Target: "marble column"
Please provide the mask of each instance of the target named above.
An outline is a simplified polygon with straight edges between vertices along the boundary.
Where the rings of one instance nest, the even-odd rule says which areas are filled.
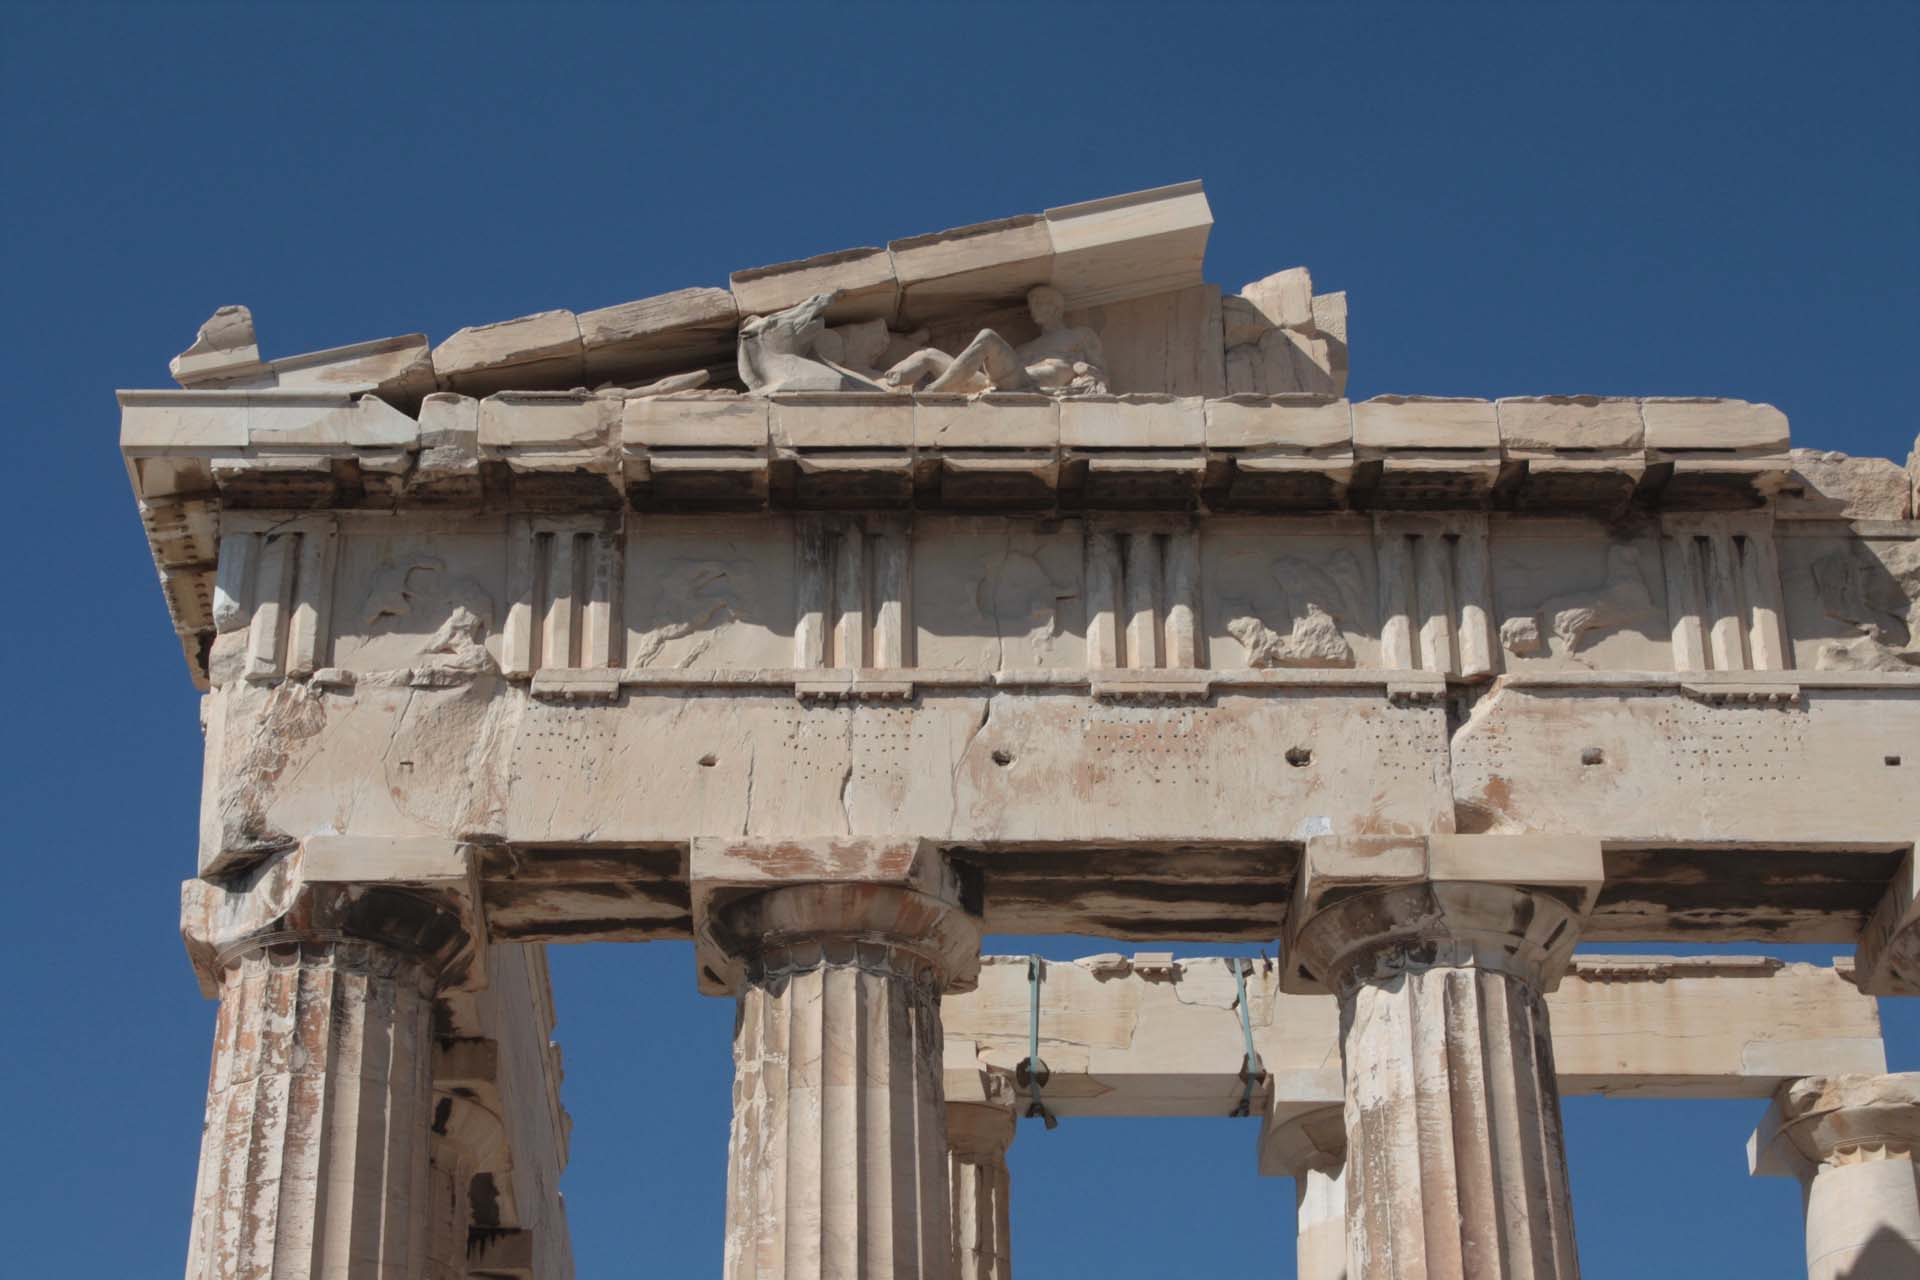
[[[1753,1174],[1797,1177],[1804,1191],[1807,1269],[1810,1280],[1891,1280],[1920,1275],[1920,1178],[1914,1151],[1920,1143],[1920,1074],[1810,1076],[1782,1087],[1748,1147]]]
[[[264,943],[232,957],[222,976],[187,1277],[191,1280],[279,1280],[339,1276],[410,1280],[423,1272],[428,1247],[428,1143],[432,1114],[432,980],[421,961],[374,943],[308,939]]]
[[[1566,1280],[1579,1274],[1545,995],[1570,957],[1580,918],[1565,894],[1484,881],[1423,880],[1329,896],[1295,934],[1296,957],[1340,998],[1345,1085],[1347,1259],[1351,1280],[1492,1280],[1513,1276]]]
[[[942,1084],[941,994],[950,979],[978,950],[978,923],[949,900],[910,888],[862,883],[793,885],[755,892],[715,913],[719,929],[744,965],[734,1040],[735,1079],[724,1268],[726,1280],[952,1280],[955,1274],[948,1180],[948,1140]]]
[[[1006,1154],[1015,1135],[1016,1119],[1012,1106],[973,1102],[949,1102],[946,1107],[950,1153],[949,1177],[956,1272],[959,1280],[1011,1280],[1009,1177]]]
[[[1262,1175],[1290,1177],[1294,1182],[1296,1210],[1296,1275],[1302,1280],[1347,1280],[1345,1153],[1345,1117],[1337,1071],[1278,1072],[1273,1079],[1273,1094],[1264,1116],[1259,1144],[1259,1168]]]
[[[425,1272],[433,1231],[430,1143],[435,1110],[432,1078],[434,994],[455,958],[470,958],[461,917],[431,897],[402,891],[305,883],[291,858],[236,890],[189,881],[183,900],[183,930],[204,986],[219,999],[187,1270],[188,1280],[301,1280],[350,1276],[358,1280],[415,1280]]]
[[[1343,1163],[1304,1169],[1296,1178],[1296,1274],[1299,1280],[1347,1280],[1345,1167]]]

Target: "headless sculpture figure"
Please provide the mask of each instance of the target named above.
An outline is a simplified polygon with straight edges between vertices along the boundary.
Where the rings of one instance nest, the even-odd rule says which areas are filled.
[[[1028,292],[1029,310],[1041,330],[1040,336],[1016,348],[992,330],[982,330],[957,357],[932,348],[923,349],[890,368],[882,379],[890,388],[911,389],[930,376],[923,391],[969,393],[985,390],[1035,391],[1057,395],[1104,394],[1107,390],[1103,351],[1098,336],[1088,328],[1065,325],[1065,299],[1057,289],[1042,285]]]

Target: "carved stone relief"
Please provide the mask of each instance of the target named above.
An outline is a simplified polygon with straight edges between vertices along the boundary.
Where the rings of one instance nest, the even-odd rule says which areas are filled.
[[[1235,520],[1219,532],[1205,530],[1202,539],[1202,573],[1209,646],[1214,668],[1347,668],[1371,664],[1379,646],[1372,635],[1374,586],[1363,539],[1259,533]]]
[[[918,522],[912,591],[920,666],[993,671],[1084,665],[1085,604],[1082,589],[1082,551],[1080,522],[1039,522],[990,517],[924,518]]]
[[[637,669],[695,668],[783,668],[791,665],[793,614],[791,525],[784,521],[745,526],[736,520],[700,517],[657,517],[639,522],[630,532],[626,557],[627,667]]]
[[[1509,664],[1522,668],[1530,665],[1606,669],[1662,669],[1668,664],[1659,553],[1644,539],[1611,537],[1602,527],[1569,523],[1533,536],[1516,533],[1510,525],[1492,542],[1499,640]]]
[[[1584,663],[1577,655],[1588,633],[1653,621],[1661,614],[1641,566],[1638,551],[1630,544],[1614,543],[1607,547],[1604,576],[1597,582],[1551,597],[1529,613],[1503,619],[1499,630],[1502,644],[1513,656],[1525,658],[1561,657]]]
[[[483,581],[498,572],[500,538],[488,534],[414,535],[349,531],[343,538],[332,665],[364,676],[385,672],[397,677],[416,672],[434,683],[453,683],[498,669],[497,608],[500,586]]]
[[[1916,623],[1920,623],[1920,555],[1909,541],[1878,546],[1851,538],[1841,546],[1818,556],[1807,569],[1823,617],[1852,633],[1819,641],[1814,666],[1820,670],[1909,672],[1920,669],[1920,645],[1915,645]]]
[[[1041,285],[1027,294],[1029,312],[1041,331],[1037,337],[1016,347],[992,329],[984,329],[956,356],[929,346],[894,365],[884,376],[884,383],[898,390],[923,390],[934,393],[971,393],[989,390],[1033,391],[1056,395],[1106,394],[1108,387],[1104,354],[1098,335],[1088,328],[1066,324],[1064,295],[1050,286]]]
[[[1292,622],[1284,634],[1251,613],[1237,614],[1226,623],[1227,632],[1242,644],[1249,668],[1302,667],[1353,667],[1355,654],[1339,628],[1340,619],[1352,616],[1360,574],[1358,559],[1350,552],[1338,552],[1321,568],[1299,556],[1281,555],[1274,558],[1270,567],[1278,585],[1280,602]]]

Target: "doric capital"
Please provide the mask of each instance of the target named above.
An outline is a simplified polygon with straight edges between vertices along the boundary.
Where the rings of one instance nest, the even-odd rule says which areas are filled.
[[[1543,992],[1557,986],[1604,877],[1598,841],[1546,836],[1437,836],[1406,838],[1320,838],[1309,842],[1289,912],[1289,964],[1282,975],[1289,990],[1346,990],[1413,969],[1473,966],[1508,973]]]
[[[1016,1113],[1012,1106],[992,1103],[947,1101],[948,1146],[957,1158],[972,1161],[1003,1159],[1014,1138],[1016,1130]]]
[[[929,841],[913,839],[830,839],[767,842],[695,841],[690,866],[696,949],[702,989],[714,993],[737,990],[741,982],[765,975],[845,963],[886,970],[930,984],[936,991],[968,989],[977,981],[981,924],[977,892],[967,892],[957,871]]]
[[[315,837],[288,853],[220,883],[189,879],[182,886],[181,932],[205,995],[217,994],[223,971],[249,954],[271,947],[352,945],[352,952],[378,964],[386,957],[416,964],[436,987],[483,983],[484,944],[477,882],[467,848],[449,841]]]
[[[1750,1169],[1755,1175],[1805,1175],[1823,1166],[1835,1166],[1893,1159],[1911,1161],[1920,1142],[1920,1072],[1873,1075],[1852,1074],[1805,1077],[1783,1086],[1749,1144]]]

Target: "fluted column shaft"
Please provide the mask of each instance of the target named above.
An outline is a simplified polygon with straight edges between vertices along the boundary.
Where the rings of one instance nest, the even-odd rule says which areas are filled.
[[[1304,1169],[1295,1176],[1296,1200],[1296,1274],[1299,1280],[1346,1280],[1347,1272],[1345,1169],[1342,1163]]]
[[[745,955],[734,1042],[735,1079],[724,1268],[725,1280],[953,1280],[954,1266],[948,1183],[948,1143],[941,1071],[940,996],[959,954],[977,956],[978,926],[949,903],[909,889],[870,885],[812,884],[766,890],[725,911],[723,929]]]
[[[1299,944],[1340,996],[1345,1083],[1347,1263],[1351,1280],[1569,1280],[1579,1274],[1544,988],[1571,950],[1578,919],[1557,897],[1498,884],[1426,882],[1358,893],[1324,909],[1300,934]]]
[[[421,962],[376,944],[349,940],[280,941],[247,949],[223,968],[187,1280],[298,1280],[321,1276],[374,1280],[412,1280],[422,1274],[428,1250],[429,1134],[432,1115],[432,984]]]
[[[1015,1131],[1015,1116],[1009,1106],[978,1103],[948,1103],[947,1108],[950,1151],[949,1177],[955,1261],[958,1280],[1011,1280],[1010,1219],[1010,1179],[1006,1156]]]
[[[1801,1179],[1805,1200],[1807,1270],[1810,1280],[1891,1280],[1920,1274],[1920,1168],[1915,1165],[1915,1148],[1920,1145],[1920,1073],[1807,1077],[1783,1087],[1754,1141],[1754,1173],[1789,1173]]]

